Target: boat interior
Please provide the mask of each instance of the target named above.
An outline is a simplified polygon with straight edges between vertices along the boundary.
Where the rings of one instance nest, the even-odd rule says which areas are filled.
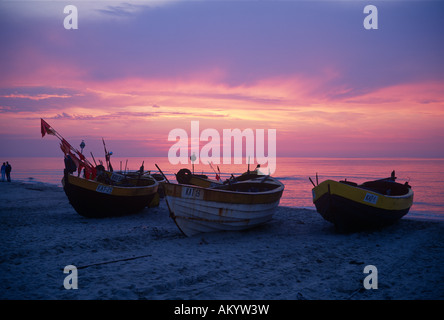
[[[404,195],[408,193],[411,187],[407,182],[405,184],[401,184],[389,179],[378,180],[365,182],[363,184],[359,185],[356,183],[344,180],[339,182],[371,191],[384,195],[393,196],[400,196]]]
[[[252,179],[241,181],[236,181],[238,180],[233,181],[227,180],[227,182],[222,185],[216,186],[211,189],[225,190],[229,191],[240,192],[249,192],[253,193],[270,191],[283,186],[278,183],[273,179],[268,176],[256,176],[256,177]]]
[[[114,174],[108,171],[97,174],[97,181],[103,183],[120,187],[139,187],[150,186],[156,183],[156,180],[152,177],[148,175],[134,175]]]

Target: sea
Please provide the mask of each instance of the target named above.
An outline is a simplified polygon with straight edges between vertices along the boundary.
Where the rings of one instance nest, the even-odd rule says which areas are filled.
[[[312,190],[313,186],[308,177],[316,184],[316,174],[319,183],[326,179],[341,180],[346,179],[357,183],[389,177],[394,169],[399,183],[409,182],[414,192],[414,202],[406,218],[444,220],[444,159],[428,159],[406,158],[393,159],[377,158],[302,158],[280,157],[276,159],[276,171],[272,175],[286,185],[280,204],[282,206],[315,210],[312,200]],[[219,170],[222,179],[228,179],[232,174],[238,175],[246,171],[255,169],[256,163],[247,164],[245,160],[240,164],[215,164],[203,163],[171,164],[167,157],[147,157],[117,158],[110,159],[115,171],[136,171],[143,163],[145,171],[158,172],[157,165],[170,181],[175,182],[175,174],[182,168],[187,168],[199,174],[205,174],[214,179]],[[14,158],[2,160],[7,161],[12,165],[11,179],[32,183],[45,183],[54,184],[61,187],[64,166],[63,157]]]

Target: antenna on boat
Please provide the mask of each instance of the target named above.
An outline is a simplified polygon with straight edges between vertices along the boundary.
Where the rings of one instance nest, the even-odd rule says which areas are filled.
[[[318,174],[316,171],[316,185],[318,185],[319,184],[318,179]]]
[[[110,156],[112,155],[112,152],[108,152],[106,148],[105,142],[103,137],[102,136],[102,141],[104,146],[105,156],[105,157],[107,168],[108,171],[112,172],[113,170],[110,160]]]
[[[394,169],[391,174],[391,178],[394,182],[396,180],[395,171]]]
[[[97,165],[97,164],[94,157],[92,152],[90,152],[95,165],[96,167]]]
[[[211,162],[208,161],[208,163],[215,174],[216,176],[216,180],[218,180],[219,182],[220,178],[220,171],[218,166],[219,174],[217,173],[213,166]]]
[[[310,182],[312,183],[315,188],[316,186],[310,176],[309,178]]]
[[[248,158],[248,163],[247,172],[250,173],[250,155]]]
[[[190,155],[190,159],[192,163],[192,167],[193,173],[194,175],[194,161],[196,160],[196,156],[194,152],[191,157]]]
[[[167,182],[168,184],[169,182],[169,181],[165,175],[156,163],[155,165],[156,167]]]

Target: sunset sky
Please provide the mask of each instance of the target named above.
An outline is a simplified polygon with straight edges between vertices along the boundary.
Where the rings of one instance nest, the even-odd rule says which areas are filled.
[[[39,134],[41,117],[76,147],[84,138],[88,150],[100,152],[102,136],[116,156],[166,156],[174,142],[168,140],[168,132],[179,127],[189,132],[191,121],[199,121],[201,130],[212,127],[222,133],[223,129],[277,129],[277,156],[316,157],[444,157],[444,1],[253,1],[76,1],[0,1],[0,153],[1,157],[30,156],[61,156],[57,139]],[[370,3],[378,8],[378,30],[366,30],[362,24],[366,15],[363,10]],[[64,29],[64,7],[71,4],[78,8],[78,29]]]

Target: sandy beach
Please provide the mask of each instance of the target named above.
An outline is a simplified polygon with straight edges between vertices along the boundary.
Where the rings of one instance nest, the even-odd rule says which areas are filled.
[[[169,217],[164,199],[158,208],[145,209],[142,213],[124,217],[100,219],[89,219],[79,216],[70,205],[61,187],[35,182],[28,182],[0,183],[0,299],[38,300],[105,299],[142,299],[157,300],[174,299],[197,300],[247,299],[282,300],[363,300],[414,299],[431,300],[444,298],[444,222],[412,220],[406,217],[394,225],[380,230],[348,234],[337,234],[332,226],[313,210],[279,207],[272,221],[258,228],[242,232],[226,232],[200,235],[188,238],[183,235]],[[75,265],[78,271],[78,289],[65,290],[64,280],[67,275],[63,271],[66,265]],[[369,275],[363,272],[367,264],[377,267],[377,289],[364,289],[363,281]]]

